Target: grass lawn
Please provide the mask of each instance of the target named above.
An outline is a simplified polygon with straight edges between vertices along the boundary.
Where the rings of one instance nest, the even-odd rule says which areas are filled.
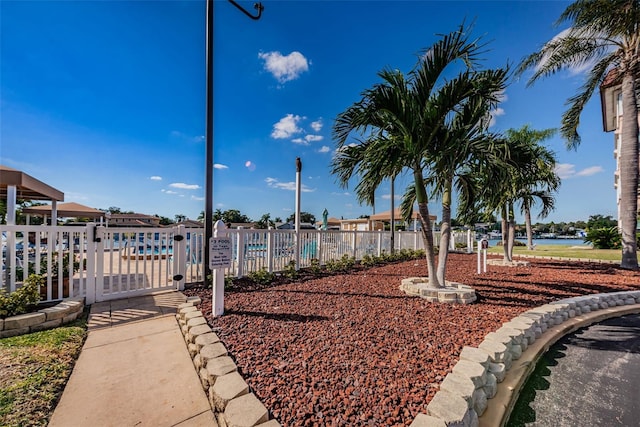
[[[15,337],[0,339],[0,425],[8,427],[19,426],[46,426],[63,391],[86,337],[86,313],[82,318],[62,327]]]
[[[602,249],[580,248],[576,249],[576,247],[571,245],[537,245],[534,250],[530,250],[525,246],[518,246],[514,247],[514,256],[521,255],[527,255],[553,257],[580,259],[602,260],[617,261],[621,261],[621,249]],[[502,246],[493,245],[488,249],[488,253],[495,254],[503,254]]]

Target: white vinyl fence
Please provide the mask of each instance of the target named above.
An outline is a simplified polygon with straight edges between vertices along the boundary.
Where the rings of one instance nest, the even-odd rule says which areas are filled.
[[[136,228],[108,227],[90,223],[85,226],[52,226],[0,225],[2,240],[2,272],[0,276],[0,288],[12,293],[21,286],[31,272],[46,275],[46,285],[41,291],[41,300],[48,301],[71,297],[85,297],[88,304],[95,302],[170,289],[183,289],[185,284],[204,281],[204,229],[180,226],[160,228]],[[297,236],[295,230],[268,230],[239,229],[226,231],[232,242],[232,266],[224,271],[227,276],[240,277],[262,269],[272,272],[283,271],[289,264],[301,268],[310,267],[314,258],[322,265],[347,255],[360,261],[365,255],[379,255],[390,252],[390,232],[374,231],[333,231],[303,230]],[[395,233],[395,249],[424,249],[421,233],[404,231]],[[470,236],[466,233],[455,233],[452,245],[460,242],[467,243]],[[435,237],[437,245],[439,236],[436,232]]]

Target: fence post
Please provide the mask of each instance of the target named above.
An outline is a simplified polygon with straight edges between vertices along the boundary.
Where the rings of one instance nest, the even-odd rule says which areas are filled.
[[[172,252],[173,260],[173,273],[172,278],[178,290],[182,291],[185,287],[186,275],[186,227],[182,224],[175,227],[174,231],[173,254]]]
[[[244,276],[244,254],[245,256],[244,234],[242,229],[238,228],[237,231],[237,242],[236,246],[237,250],[237,260],[236,258],[237,263],[236,276],[240,277]],[[227,235],[225,230],[225,236]],[[226,225],[224,229],[226,230]]]
[[[213,300],[212,303],[213,316],[221,316],[224,312],[224,268],[216,268],[212,269],[213,279],[213,291],[212,296]],[[227,237],[228,233],[227,228],[223,221],[219,220],[214,224],[213,237]],[[238,252],[239,254],[241,249],[238,245]],[[238,236],[242,235],[238,232]]]
[[[354,259],[356,258],[357,250],[357,240],[358,232],[359,231],[355,230],[353,232],[353,242],[352,255]]]
[[[469,254],[473,253],[473,240],[472,236],[471,229],[468,229],[467,232],[467,253]]]
[[[273,233],[274,231],[272,227],[269,227],[267,230],[266,248],[268,272],[271,273],[273,272],[273,257],[274,253],[273,240]]]
[[[86,226],[85,231],[86,240],[87,244],[86,249],[86,282],[85,303],[88,305],[96,302],[96,264],[97,250],[96,239],[97,227],[95,223],[91,223]]]
[[[104,292],[104,256],[105,252],[104,247],[104,231],[106,229],[102,226],[96,226],[94,229],[94,235],[93,240],[96,246],[96,251],[95,278],[95,285],[94,289],[95,293],[95,300],[97,303]],[[110,277],[110,288],[113,282],[113,277]]]

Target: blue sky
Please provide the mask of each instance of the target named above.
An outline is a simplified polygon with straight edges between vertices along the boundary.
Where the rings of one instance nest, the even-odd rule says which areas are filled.
[[[179,213],[195,219],[204,208],[205,142],[204,1],[1,1],[0,9],[0,163],[21,170],[65,192],[65,199],[98,208],[117,206],[124,210],[171,217]],[[335,116],[360,99],[362,91],[379,82],[377,72],[387,66],[409,72],[421,51],[463,22],[474,23],[472,34],[488,42],[483,65],[488,68],[517,63],[565,28],[552,25],[568,3],[556,1],[334,1],[265,1],[262,20],[251,21],[227,1],[215,1],[214,209],[237,209],[255,220],[265,213],[284,219],[294,211],[295,158],[300,157],[303,163],[301,209],[320,217],[325,207],[333,217],[355,218],[372,210],[355,202],[354,185],[340,189],[329,169],[335,146],[330,134]],[[559,136],[545,142],[557,154],[562,180],[555,211],[544,222],[586,220],[593,214],[615,215],[613,135],[602,131],[599,95],[594,97],[585,109],[579,129],[583,142],[577,151],[567,151]],[[537,129],[558,127],[565,102],[583,82],[583,75],[576,70],[548,78],[527,89],[524,80],[512,81],[497,112],[492,130],[499,131],[528,124]],[[376,212],[390,209],[389,185],[383,185],[376,194]],[[401,194],[411,176],[398,177],[395,194]],[[429,206],[440,217],[438,203]],[[253,2],[241,2],[252,12]]]

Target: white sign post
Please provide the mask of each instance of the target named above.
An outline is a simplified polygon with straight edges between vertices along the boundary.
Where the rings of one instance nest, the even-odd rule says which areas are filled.
[[[487,239],[483,239],[478,241],[478,248],[477,255],[478,253],[477,262],[477,274],[480,274],[482,272],[486,273],[487,269],[487,255],[488,243],[489,243]],[[482,270],[481,268],[481,257],[483,261]]]
[[[209,267],[212,271],[213,279],[212,308],[213,316],[221,316],[224,312],[224,269],[231,267],[232,241],[227,235],[227,228],[223,221],[219,220],[214,225],[214,237],[210,238],[209,251]]]

